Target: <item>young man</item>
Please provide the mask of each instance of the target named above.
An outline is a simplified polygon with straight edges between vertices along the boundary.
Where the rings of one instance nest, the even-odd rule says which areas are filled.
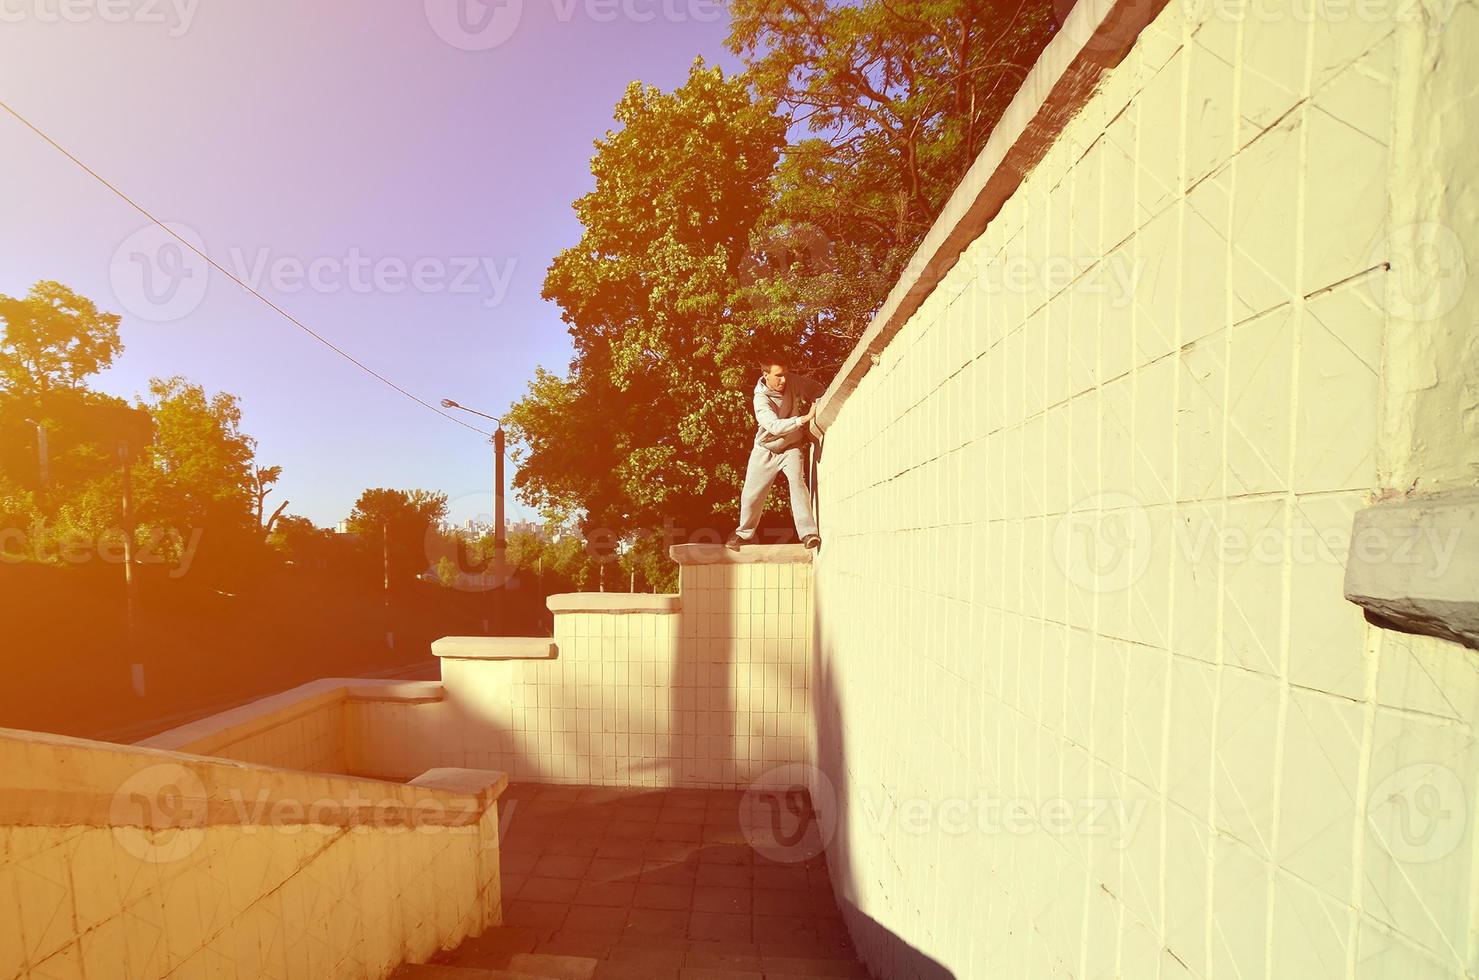
[[[732,551],[753,540],[771,487],[778,475],[784,473],[789,487],[796,531],[806,548],[819,548],[818,529],[805,479],[803,450],[809,435],[808,426],[816,412],[816,399],[826,390],[815,381],[800,375],[788,375],[785,363],[774,361],[763,366],[763,373],[754,390],[753,403],[758,427],[749,460],[742,494],[739,526],[726,543]],[[797,405],[802,398],[811,403],[806,415],[796,415]]]

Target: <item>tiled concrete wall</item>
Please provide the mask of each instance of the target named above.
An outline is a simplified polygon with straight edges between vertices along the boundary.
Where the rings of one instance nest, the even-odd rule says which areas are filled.
[[[207,754],[244,762],[316,772],[347,773],[348,757],[345,736],[345,701],[335,700],[328,703],[305,706],[302,710],[274,720],[269,726],[242,736],[216,748]]]
[[[447,701],[439,705],[356,705],[352,741],[374,755],[397,760],[409,771],[440,764],[500,769],[516,780],[638,786],[746,787],[775,768],[811,759],[810,624],[810,562],[687,565],[682,568],[680,606],[675,612],[556,612],[554,660],[442,659]]]
[[[1475,8],[1169,4],[863,378],[827,429],[819,479],[824,548],[816,570],[819,767],[839,799],[831,865],[856,934],[880,977],[927,976],[930,962],[959,978],[1473,977],[1479,970],[1475,804],[1479,797],[1479,655],[1452,644],[1369,627],[1340,589],[1352,515],[1383,486],[1381,394],[1392,385],[1392,333],[1419,340],[1391,299],[1389,276],[1413,273],[1389,244],[1392,149],[1427,112],[1470,121],[1474,104],[1406,105],[1398,80],[1464,63],[1463,40],[1477,37]],[[1423,57],[1440,13],[1448,60]],[[1403,541],[1357,542],[1399,556]]]
[[[782,563],[685,565],[682,570],[683,626],[679,639],[680,657],[690,657],[696,668],[678,672],[675,700],[677,730],[684,734],[674,742],[684,784],[743,788],[762,780],[773,769],[811,761],[812,724],[810,678],[811,630],[811,563]]]
[[[415,733],[426,737],[427,746],[408,744],[407,732],[396,728],[395,737],[386,737],[374,729],[379,720],[399,721],[402,708],[426,705],[434,709],[423,716],[429,720],[445,694],[441,685],[432,682],[326,678],[142,739],[140,746],[310,772],[345,774],[373,778],[407,780],[442,764],[433,729]]]
[[[26,733],[0,732],[0,978],[73,980],[124,977],[183,977],[384,978],[404,961],[420,962],[501,921],[496,806],[418,787],[251,768],[187,756]],[[396,813],[416,820],[414,830],[393,823]],[[471,822],[456,825],[432,823],[441,814]]]

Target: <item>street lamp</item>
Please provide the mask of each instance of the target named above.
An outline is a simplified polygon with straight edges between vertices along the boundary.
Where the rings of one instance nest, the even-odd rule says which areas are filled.
[[[450,399],[441,400],[442,407],[464,411],[495,422],[496,427],[492,437],[495,457],[495,514],[494,567],[495,581],[502,585],[505,571],[506,542],[504,516],[504,470],[505,438],[501,418],[464,406]]]
[[[39,462],[40,485],[45,487],[49,481],[49,468],[47,434],[45,426],[41,422],[26,417],[25,422],[34,426],[36,430]]]

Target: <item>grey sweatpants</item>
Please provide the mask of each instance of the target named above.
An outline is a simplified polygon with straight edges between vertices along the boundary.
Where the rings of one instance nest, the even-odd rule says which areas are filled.
[[[758,527],[771,486],[779,474],[784,473],[790,489],[790,496],[796,532],[801,539],[819,532],[812,507],[810,493],[805,480],[803,446],[794,447],[776,453],[757,445],[752,447],[741,497],[740,522],[735,534],[743,540],[752,540]]]

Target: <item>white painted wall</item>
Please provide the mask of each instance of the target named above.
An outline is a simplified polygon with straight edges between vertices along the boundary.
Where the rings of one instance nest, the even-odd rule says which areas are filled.
[[[1471,177],[1392,168],[1415,128],[1474,125],[1474,90],[1462,51],[1479,39],[1475,7],[1169,4],[847,398],[827,432],[819,482],[824,549],[816,567],[818,759],[839,800],[830,862],[856,936],[880,977],[1032,978],[1472,977],[1479,973],[1479,871],[1475,843],[1479,772],[1479,654],[1449,643],[1371,628],[1340,592],[1352,514],[1413,470],[1412,428],[1382,393],[1422,391],[1422,362],[1406,355],[1422,305],[1391,290],[1391,276],[1421,274],[1391,213],[1424,180],[1454,188],[1450,221],[1472,222]],[[1475,381],[1453,382],[1456,358],[1446,356],[1447,392],[1472,401]],[[1415,91],[1449,91],[1453,102],[1423,107],[1410,101]],[[1439,483],[1455,485],[1451,436]],[[1448,71],[1448,85],[1411,84]]]

